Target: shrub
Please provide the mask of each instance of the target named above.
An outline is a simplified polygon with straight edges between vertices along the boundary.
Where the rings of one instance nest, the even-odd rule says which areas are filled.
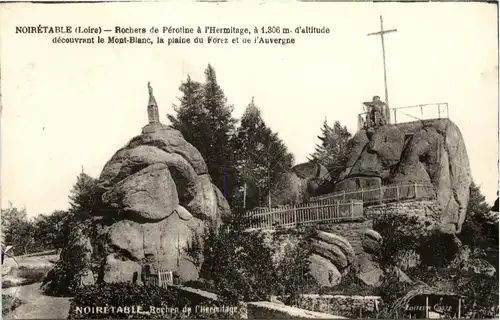
[[[80,280],[84,274],[90,267],[90,260],[88,262],[86,248],[78,243],[74,243],[69,246],[61,253],[61,257],[54,267],[49,271],[42,284],[42,289],[45,294],[57,296],[71,296],[80,288]]]
[[[217,294],[224,296],[233,301],[243,300],[252,301],[268,300],[273,290],[272,286],[276,283],[276,273],[273,264],[271,250],[265,245],[264,236],[261,232],[246,232],[229,228],[223,228],[215,231],[212,227],[205,237],[204,244],[204,262],[201,269],[201,276],[207,280],[213,281]]]
[[[220,318],[238,318],[238,315],[225,312],[217,312],[213,313],[201,312],[201,306],[206,307],[222,307],[219,303],[198,298],[188,297],[184,296],[182,292],[172,288],[164,288],[156,286],[150,286],[134,285],[130,283],[112,283],[110,284],[103,284],[96,286],[86,286],[80,289],[72,301],[69,314],[69,319],[124,319],[128,318],[143,319],[169,319],[192,318],[196,319],[211,318],[215,317]],[[158,311],[152,312],[152,308]],[[163,308],[164,312],[158,310]],[[191,312],[187,313],[189,307]],[[128,311],[125,307],[129,307]]]
[[[311,253],[311,249],[306,239],[311,230],[282,230],[278,229],[272,234],[260,231],[245,232],[244,227],[249,223],[237,215],[233,219],[226,221],[226,226],[218,230],[212,229],[205,235],[203,252],[204,260],[200,273],[205,282],[196,282],[191,285],[211,291],[232,301],[256,301],[269,300],[272,295],[279,295],[287,301],[293,301],[303,288],[309,285],[312,280],[308,273],[308,257]],[[285,247],[275,245],[276,243],[285,244]]]
[[[473,318],[482,318],[493,317],[498,314],[499,310],[498,302],[499,300],[499,282],[498,275],[494,276],[490,276],[485,274],[478,274],[471,271],[460,271],[455,278],[455,287],[457,292],[465,296],[464,310],[463,314],[473,314]]]
[[[315,282],[308,272],[309,268],[309,262],[308,258],[312,253],[312,248],[308,240],[311,234],[316,231],[309,229],[303,230],[286,230],[278,231],[274,234],[273,243],[280,243],[282,236],[289,237],[294,237],[299,240],[295,245],[289,244],[284,247],[284,256],[278,261],[276,266],[277,282],[273,287],[275,288],[274,294],[279,295],[286,304],[291,304],[295,301],[299,294],[304,293],[308,288],[316,286]]]

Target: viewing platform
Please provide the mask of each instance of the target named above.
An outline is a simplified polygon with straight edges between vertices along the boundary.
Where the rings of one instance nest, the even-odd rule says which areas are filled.
[[[385,117],[386,122],[393,125],[421,120],[440,119],[448,119],[449,117],[448,103],[431,103],[429,104],[425,104],[395,108],[386,108],[383,113]],[[358,131],[362,129],[366,129],[370,127],[370,111],[358,114]]]

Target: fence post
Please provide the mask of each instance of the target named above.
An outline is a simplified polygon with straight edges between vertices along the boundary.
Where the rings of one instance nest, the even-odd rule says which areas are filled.
[[[399,185],[396,185],[397,200],[398,202],[400,197],[399,194]]]
[[[396,109],[392,109],[394,110],[394,124],[397,124],[396,111]]]
[[[355,220],[353,219],[354,217],[354,201],[355,200],[351,199],[351,220]]]
[[[363,189],[364,188],[360,187],[361,195],[361,200],[364,201],[364,198]]]
[[[416,182],[414,185],[414,189],[415,199],[418,199],[418,194],[417,189],[418,191],[418,186]]]
[[[294,225],[298,224],[297,217],[297,213],[296,206],[294,206],[294,217],[293,215],[294,223],[293,222]]]
[[[379,190],[380,191],[379,194],[379,200],[381,204],[383,200],[383,191],[384,189],[382,185]]]
[[[442,105],[438,104],[438,118],[440,119],[441,118],[440,107]]]
[[[346,190],[342,190],[343,196],[343,200],[345,201],[346,200],[345,191]]]

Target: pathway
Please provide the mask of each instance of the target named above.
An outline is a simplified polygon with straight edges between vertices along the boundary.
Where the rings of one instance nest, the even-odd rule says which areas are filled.
[[[3,290],[3,293],[15,296],[25,302],[18,307],[5,318],[9,319],[67,319],[69,312],[71,298],[67,297],[57,297],[47,296],[42,293],[40,287],[41,283],[36,283],[24,286],[7,288]]]

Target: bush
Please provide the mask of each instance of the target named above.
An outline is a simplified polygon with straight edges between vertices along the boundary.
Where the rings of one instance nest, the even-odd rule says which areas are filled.
[[[195,286],[215,293],[226,298],[230,301],[257,301],[270,300],[271,295],[278,295],[283,297],[286,301],[293,300],[303,287],[307,285],[311,280],[308,274],[308,257],[311,253],[311,249],[306,241],[308,232],[293,230],[277,230],[273,235],[260,231],[245,232],[244,229],[247,223],[237,215],[230,220],[226,221],[226,226],[217,231],[213,228],[205,235],[203,252],[204,260],[200,273],[205,282],[191,283]],[[288,243],[280,237],[287,237],[295,239],[297,243],[289,243],[284,249],[273,244],[280,243]],[[284,251],[277,255],[277,250]]]
[[[69,319],[125,319],[129,318],[142,319],[173,319],[188,318],[192,319],[217,318],[238,318],[238,314],[232,314],[225,312],[217,312],[213,313],[201,312],[201,307],[221,307],[220,303],[191,297],[190,295],[190,299],[174,288],[164,288],[156,286],[150,286],[134,285],[130,283],[114,283],[110,284],[103,284],[96,286],[86,286],[80,289],[72,301],[69,314]],[[157,311],[151,312],[152,307]],[[163,308],[163,313],[158,310]],[[128,311],[125,307],[129,307]]]
[[[383,277],[381,286],[379,288],[379,294],[384,302],[388,305],[393,302],[402,297],[411,289],[411,284],[405,282],[401,282],[396,272],[386,272]]]
[[[259,232],[245,232],[238,230],[223,228],[217,231],[212,229],[206,234],[204,242],[204,262],[201,269],[201,275],[204,279],[213,281],[216,293],[233,301],[245,300],[246,301],[255,301],[268,300],[273,290],[273,284],[277,283],[276,278],[276,274],[272,260],[272,255],[268,247],[266,247],[263,234]]]
[[[61,253],[61,257],[54,267],[49,271],[42,284],[42,289],[45,294],[57,296],[71,296],[77,292],[80,286],[80,281],[85,272],[90,269],[90,262],[87,258],[87,249],[76,241],[71,245],[70,245]]]
[[[472,271],[459,271],[454,281],[457,292],[465,296],[464,310],[462,314],[472,314],[474,318],[491,318],[498,314],[499,310],[499,283],[498,274],[495,276],[491,276],[484,274],[477,274]]]

